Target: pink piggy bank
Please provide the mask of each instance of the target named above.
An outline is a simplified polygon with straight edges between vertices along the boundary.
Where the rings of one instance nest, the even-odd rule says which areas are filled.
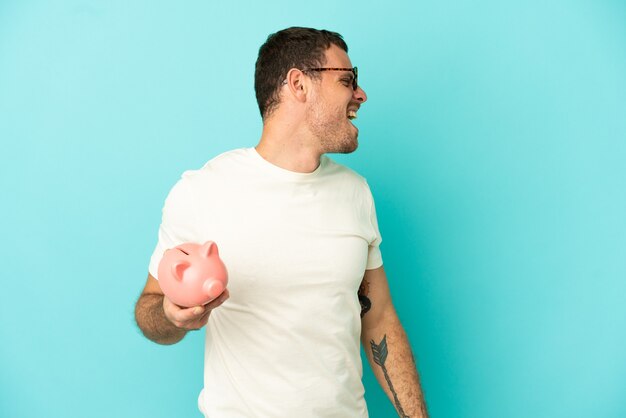
[[[189,307],[206,304],[220,295],[226,288],[228,277],[226,268],[219,256],[217,245],[213,241],[208,241],[202,245],[194,243],[185,243],[171,249],[166,250],[158,267],[158,277],[160,286],[165,295],[174,303],[180,306]]]

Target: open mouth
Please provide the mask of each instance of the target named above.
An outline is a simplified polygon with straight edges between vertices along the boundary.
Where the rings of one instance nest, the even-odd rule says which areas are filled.
[[[347,117],[349,120],[353,120],[357,118],[357,111],[355,110],[348,110]]]

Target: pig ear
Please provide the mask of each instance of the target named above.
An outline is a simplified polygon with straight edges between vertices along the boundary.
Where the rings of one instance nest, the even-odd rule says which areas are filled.
[[[204,244],[203,244],[200,250],[200,254],[204,257],[207,258],[214,255],[219,255],[218,250],[216,244],[212,241],[208,241]]]
[[[181,261],[173,264],[171,268],[173,277],[178,281],[182,281],[183,276],[184,272],[190,265],[190,263],[185,261]]]

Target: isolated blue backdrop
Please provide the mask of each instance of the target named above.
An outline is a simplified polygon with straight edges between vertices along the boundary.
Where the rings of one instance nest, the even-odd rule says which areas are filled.
[[[0,2],[0,87],[2,299],[0,305],[0,417],[197,417],[196,398],[202,383],[202,333],[194,333],[177,346],[163,347],[144,340],[133,323],[133,306],[146,278],[149,257],[154,247],[164,197],[183,170],[200,167],[209,158],[232,148],[256,145],[261,127],[253,91],[253,67],[258,48],[269,33],[294,24],[329,29],[343,33],[370,100],[359,113],[360,149],[353,155],[336,157],[367,177],[376,198],[386,266],[395,303],[416,354],[432,418],[626,417],[626,7],[623,1],[453,1],[265,2],[73,0],[31,1],[4,0]],[[366,395],[373,418],[394,417],[393,409],[365,366]]]

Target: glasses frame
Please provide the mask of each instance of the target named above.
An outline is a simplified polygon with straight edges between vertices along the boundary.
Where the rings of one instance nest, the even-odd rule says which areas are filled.
[[[356,66],[352,68],[311,68],[302,70],[300,70],[304,72],[311,71],[319,72],[328,71],[348,71],[352,72],[353,76],[352,85],[354,91],[358,90],[358,69]]]

